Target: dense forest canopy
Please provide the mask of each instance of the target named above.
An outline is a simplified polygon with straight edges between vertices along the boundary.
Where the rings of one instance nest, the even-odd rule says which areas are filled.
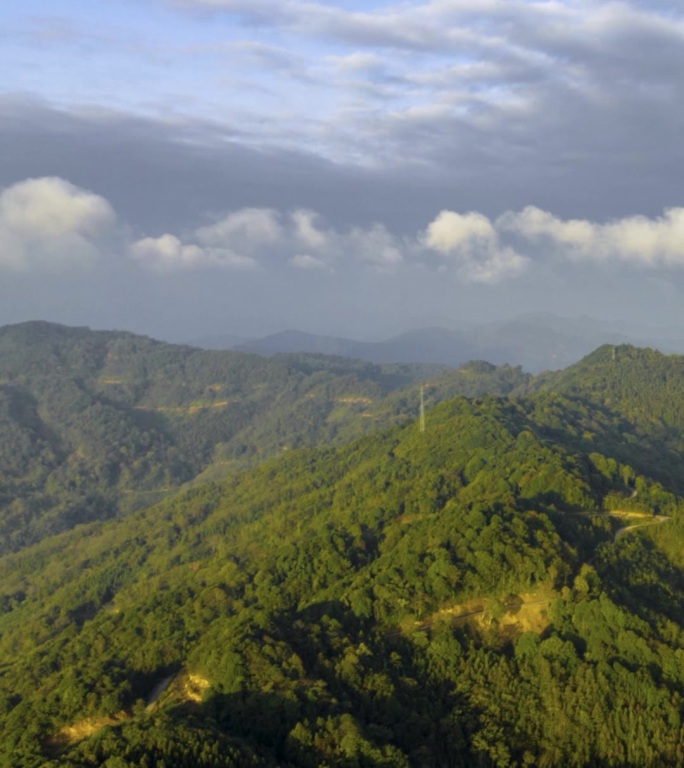
[[[506,393],[530,378],[516,368],[474,364],[455,372],[428,365],[384,365],[313,355],[282,356],[270,359],[233,351],[207,351],[171,345],[126,333],[93,331],[37,322],[0,328],[0,552],[16,549],[81,523],[116,516],[157,501],[187,483],[220,478],[288,450],[326,443],[340,443],[398,421],[417,411],[417,381],[431,379],[428,394],[430,403],[457,394]]]
[[[2,472],[4,553],[0,559],[0,765],[69,767],[274,766],[675,766],[684,763],[684,512],[680,460],[682,359],[628,347],[604,347],[568,370],[531,379],[518,369],[475,363],[453,372],[381,366],[318,356],[264,359],[236,353],[206,353],[130,336],[31,324],[0,330]],[[416,382],[424,380],[428,406],[425,432],[417,427]]]

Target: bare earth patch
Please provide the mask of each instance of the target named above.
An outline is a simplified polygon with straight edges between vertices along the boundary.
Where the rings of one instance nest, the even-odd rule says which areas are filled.
[[[209,681],[201,676],[196,674],[188,674],[179,681],[180,692],[183,698],[187,701],[201,702],[203,698],[204,693],[209,686]]]
[[[153,712],[160,706],[171,701],[176,702],[201,702],[205,692],[210,684],[208,680],[200,675],[186,672],[182,672],[174,678],[166,678],[159,683],[151,693],[146,708],[146,712]],[[131,718],[130,714],[122,710],[114,715],[96,718],[85,718],[74,723],[63,727],[49,739],[48,746],[58,752],[65,748],[99,732],[104,727],[117,725]]]
[[[171,702],[179,703],[188,702],[193,702],[198,703],[202,701],[205,693],[210,684],[208,680],[202,676],[198,674],[187,672],[181,672],[175,678],[166,680],[161,682],[165,683],[154,699],[149,702],[147,709],[151,711],[155,709],[159,706]]]
[[[116,725],[127,719],[128,715],[123,710],[114,715],[97,718],[86,718],[64,727],[59,730],[51,739],[52,746],[62,747],[74,744],[96,733],[104,727]]]
[[[541,634],[549,624],[547,611],[548,605],[553,596],[550,590],[543,588],[535,592],[511,596],[501,600],[486,598],[475,598],[465,602],[443,608],[424,620],[415,622],[410,626],[405,624],[399,633],[418,629],[427,630],[436,624],[447,622],[453,626],[463,626],[470,623],[480,630],[491,630],[493,626],[498,627],[501,632],[507,635],[513,635],[528,631],[532,631]]]

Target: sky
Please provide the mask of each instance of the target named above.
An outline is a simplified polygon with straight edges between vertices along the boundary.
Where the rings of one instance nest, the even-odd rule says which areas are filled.
[[[384,338],[409,329],[437,325],[453,328],[539,311],[650,326],[684,326],[684,10],[680,2],[577,0],[436,0],[396,2],[344,0],[23,0],[0,7],[0,324],[40,319],[96,328],[119,328],[177,341],[222,334],[258,336],[289,328],[368,340]]]

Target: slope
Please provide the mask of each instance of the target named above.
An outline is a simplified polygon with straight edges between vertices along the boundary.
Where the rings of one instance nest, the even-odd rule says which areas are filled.
[[[573,424],[574,444],[579,450],[597,450],[610,455],[666,483],[680,493],[684,493],[684,357],[679,355],[664,355],[657,351],[625,345],[617,346],[605,345],[564,371],[540,376],[517,391],[521,394],[535,392],[562,395],[580,416]],[[563,424],[562,429],[568,429],[571,425]]]
[[[681,503],[670,491],[608,456],[574,450],[575,435],[549,423],[556,415],[570,425],[590,416],[586,406],[546,394],[525,399],[451,400],[431,409],[425,434],[412,425],[392,428],[343,447],[296,452],[229,480],[195,489],[120,521],[84,526],[1,560],[4,614],[0,622],[3,765],[117,766],[512,765],[678,765],[683,759],[680,714],[684,689],[681,655],[684,582],[676,544],[684,541]],[[604,514],[630,504],[671,517],[669,523],[613,540],[621,523]],[[508,620],[523,594],[547,603],[542,634],[522,631]],[[475,600],[486,607],[486,620],[477,625],[452,621],[456,608]]]
[[[27,323],[0,329],[0,551],[16,549],[83,522],[110,517],[154,503],[186,483],[219,478],[290,449],[330,442],[340,443],[405,418],[417,410],[417,390],[406,387],[443,369],[432,365],[379,365],[337,358],[301,355],[267,359],[236,352],[211,352],[171,345],[126,333],[99,332],[44,323]],[[476,373],[442,377],[430,391],[434,400],[466,391],[506,392],[528,379],[520,370],[485,368]],[[392,391],[399,396],[385,402]]]

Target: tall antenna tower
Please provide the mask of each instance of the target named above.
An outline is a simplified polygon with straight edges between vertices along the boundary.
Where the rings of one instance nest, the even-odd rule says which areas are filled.
[[[420,390],[420,416],[419,420],[420,428],[420,433],[425,432],[425,416],[424,393],[424,385],[421,385]]]

